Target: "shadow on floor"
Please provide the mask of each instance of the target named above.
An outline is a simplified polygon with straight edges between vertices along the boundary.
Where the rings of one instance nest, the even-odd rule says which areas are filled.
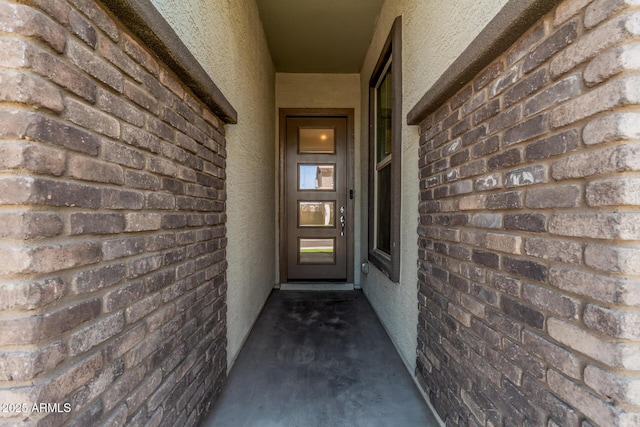
[[[361,291],[337,292],[313,292],[273,291],[240,353],[221,394],[202,425],[207,427],[278,426],[368,426],[438,426],[386,333]]]

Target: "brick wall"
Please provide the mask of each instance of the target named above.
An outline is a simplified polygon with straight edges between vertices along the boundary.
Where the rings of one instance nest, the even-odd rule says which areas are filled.
[[[174,75],[93,0],[0,0],[0,262],[0,402],[0,424],[57,426],[62,425],[194,425],[226,376],[225,143],[223,123],[181,84]],[[59,411],[32,412],[33,404],[58,403]]]
[[[449,425],[491,426],[514,425],[547,426],[640,426],[640,172],[640,10],[634,0],[567,0],[531,28],[525,35],[422,123],[420,144],[419,308],[417,376],[443,420]]]

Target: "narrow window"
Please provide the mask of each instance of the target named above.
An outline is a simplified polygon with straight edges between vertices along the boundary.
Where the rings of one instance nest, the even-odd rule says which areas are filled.
[[[400,247],[401,139],[402,94],[401,81],[401,17],[395,20],[369,83],[370,148],[369,153],[369,261],[395,281],[399,281],[400,258]]]

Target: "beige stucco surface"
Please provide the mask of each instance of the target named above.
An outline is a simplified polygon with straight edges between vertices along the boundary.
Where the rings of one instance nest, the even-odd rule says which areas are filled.
[[[360,97],[360,74],[324,74],[302,73],[276,73],[276,120],[279,120],[279,108],[354,108],[354,141],[360,141]],[[356,193],[355,215],[356,219],[354,241],[358,243],[361,237],[360,211],[361,205]],[[354,281],[356,285],[360,283],[359,261],[361,256],[360,251],[360,245],[356,244],[354,254]],[[360,144],[355,143],[355,158],[360,159]],[[361,188],[360,177],[356,173],[354,189]],[[276,147],[279,146],[278,128],[276,128]],[[276,253],[280,249],[276,245]],[[279,208],[276,200],[276,210]],[[358,164],[357,160],[353,161]]]
[[[360,74],[275,74],[254,0],[225,1],[212,3],[199,0],[151,0],[238,111],[239,123],[228,127],[228,262],[228,340],[229,362],[233,361],[272,287],[277,281],[277,145],[277,113],[279,108],[355,108],[356,243],[354,260],[355,284],[361,284],[410,371],[415,367],[417,308],[417,226],[419,186],[417,157],[418,127],[403,125],[401,255],[401,277],[399,283],[392,283],[373,266],[368,275],[360,274],[359,265],[367,257],[367,192],[368,81],[395,17],[403,14],[403,117],[505,4],[508,0],[453,0],[445,2],[416,0],[386,0]]]
[[[275,73],[256,5],[254,0],[241,0],[210,2],[198,0],[151,0],[238,112],[238,124],[227,126],[227,182],[228,292],[227,296],[228,358],[230,368],[275,282],[275,257],[273,245],[276,238],[275,213],[272,208],[275,198],[275,155],[273,137],[275,130],[274,102]]]
[[[376,30],[364,62],[361,74],[362,106],[368,105],[368,84],[369,80],[395,18],[402,14],[403,96],[402,162],[401,271],[399,283],[393,283],[372,265],[369,274],[362,276],[362,286],[367,297],[375,309],[409,370],[414,372],[416,361],[418,308],[417,303],[417,240],[419,184],[418,173],[418,127],[405,125],[406,114],[505,4],[508,0],[451,0],[447,2],[415,0],[385,0]],[[367,111],[364,110],[361,118],[363,138],[361,144],[364,150],[367,145]],[[366,190],[367,157],[362,155],[359,172],[362,176],[363,190]],[[366,204],[364,204],[362,222],[366,225]],[[365,256],[367,244],[364,236],[361,242]]]

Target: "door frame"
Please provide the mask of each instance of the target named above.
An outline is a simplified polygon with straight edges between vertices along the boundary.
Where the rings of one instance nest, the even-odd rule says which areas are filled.
[[[346,118],[347,122],[346,160],[347,188],[347,222],[348,226],[347,239],[347,283],[354,283],[354,250],[355,226],[354,217],[356,192],[355,187],[354,153],[355,148],[354,127],[354,108],[279,108],[279,174],[278,178],[279,188],[279,259],[280,283],[288,283],[287,263],[288,255],[287,245],[286,200],[286,141],[287,118],[321,117],[336,118]]]

